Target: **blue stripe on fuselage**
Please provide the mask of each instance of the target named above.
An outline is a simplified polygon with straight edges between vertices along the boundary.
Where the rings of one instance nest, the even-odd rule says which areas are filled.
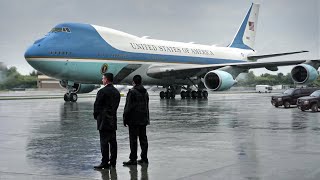
[[[88,24],[72,23],[64,23],[56,26],[56,28],[68,27],[71,31],[71,33],[63,32],[48,33],[46,37],[37,42],[30,47],[25,54],[25,58],[32,57],[36,57],[57,58],[60,56],[65,58],[94,59],[106,59],[130,61],[138,61],[151,62],[168,63],[203,64],[215,64],[232,63],[245,62],[242,60],[237,60],[221,59],[201,57],[196,57],[173,55],[150,54],[146,53],[136,53],[123,51],[116,49],[107,43],[99,34],[94,27]]]

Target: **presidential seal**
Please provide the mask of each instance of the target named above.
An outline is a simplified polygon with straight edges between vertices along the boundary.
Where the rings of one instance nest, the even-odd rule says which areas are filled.
[[[108,64],[104,64],[102,65],[100,70],[101,74],[105,74],[107,72],[108,68]]]

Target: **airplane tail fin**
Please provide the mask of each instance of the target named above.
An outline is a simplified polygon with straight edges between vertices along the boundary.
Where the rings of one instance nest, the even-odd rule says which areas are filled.
[[[254,48],[255,38],[257,29],[258,17],[260,4],[251,3],[253,4],[251,6],[236,34],[233,40],[229,46],[228,47],[253,50]]]

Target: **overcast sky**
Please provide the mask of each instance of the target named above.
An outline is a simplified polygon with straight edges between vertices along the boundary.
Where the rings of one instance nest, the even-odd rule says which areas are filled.
[[[59,0],[52,1],[46,0],[0,0],[0,22],[1,26],[0,41],[0,62],[4,62],[9,67],[16,66],[21,74],[28,74],[34,69],[24,60],[24,52],[34,41],[42,37],[57,24],[64,22],[76,22],[94,24],[115,29],[139,36],[150,36],[150,38],[186,42],[195,42],[201,44],[226,46],[230,43],[253,0],[202,0],[197,1],[185,0],[163,0],[159,1],[143,0]],[[311,51],[308,53],[276,58],[280,60],[291,59],[316,59],[320,57],[319,53],[320,5],[319,0],[254,0],[261,3],[255,48],[259,54],[304,50]],[[257,74],[268,72],[262,68],[253,71]],[[279,72],[288,73],[291,68],[280,68]]]

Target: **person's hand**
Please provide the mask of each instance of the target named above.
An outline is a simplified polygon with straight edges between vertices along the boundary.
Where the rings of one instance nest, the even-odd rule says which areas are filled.
[[[127,127],[127,125],[124,121],[123,125],[126,127]]]

